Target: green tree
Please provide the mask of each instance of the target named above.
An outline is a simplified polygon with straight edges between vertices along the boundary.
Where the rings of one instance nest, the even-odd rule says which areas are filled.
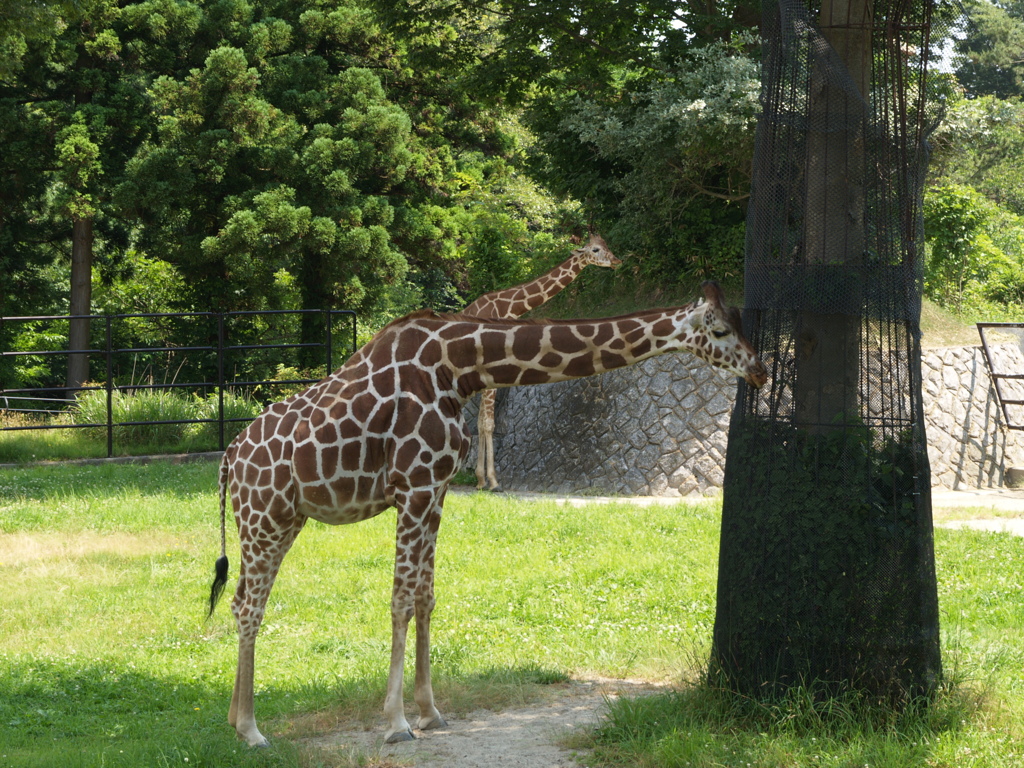
[[[137,244],[148,253],[161,255],[191,277],[187,303],[205,308],[262,309],[281,305],[273,275],[282,269],[296,277],[305,308],[348,307],[371,313],[389,303],[388,291],[455,259],[460,227],[455,195],[457,154],[467,146],[482,146],[495,132],[473,104],[407,69],[395,44],[377,27],[369,11],[345,0],[327,3],[308,0],[299,3],[241,2],[205,7],[196,23],[181,28],[193,45],[178,41],[174,47],[193,50],[209,44],[201,64],[157,77],[151,89],[159,129],[130,163],[129,179],[119,189],[119,200],[143,223]],[[319,331],[312,322],[303,329],[308,340]],[[143,14],[133,18],[140,27],[150,23]]]
[[[66,28],[67,18],[73,11],[74,5],[73,0],[6,0],[0,7],[0,83],[11,83],[22,69],[23,62],[30,45],[47,45]]]
[[[468,1],[396,3],[371,0],[407,43],[412,61],[421,61],[504,107],[521,108],[524,122],[537,137],[528,170],[558,196],[580,200],[597,227],[612,241],[628,242],[633,250],[630,261],[652,282],[667,283],[711,275],[722,278],[739,274],[752,144],[749,117],[756,109],[757,65],[752,57],[760,3],[731,2],[685,3],[668,0],[608,4],[600,1],[533,3],[503,0],[483,5]]]
[[[940,304],[960,314],[973,310],[983,309],[988,301],[1006,305],[1020,304],[1024,291],[1024,234],[1021,229],[1024,219],[1001,208],[972,187],[954,184],[942,184],[930,188],[925,196],[924,215],[927,250],[925,281],[925,294]]]
[[[1016,99],[1000,99],[990,95],[974,99],[956,99],[950,105],[942,122],[933,135],[934,154],[928,171],[931,185],[950,183],[971,186],[996,203],[1019,215],[1024,215],[1024,167],[1019,160],[1024,154],[1024,103]]]
[[[740,36],[729,42],[714,42],[691,49],[685,62],[677,62],[664,76],[602,100],[578,96],[567,100],[559,131],[574,138],[581,152],[589,152],[591,169],[616,169],[605,179],[587,179],[587,171],[569,167],[564,156],[551,162],[546,177],[566,192],[584,197],[588,186],[605,190],[609,215],[617,218],[618,235],[647,256],[641,264],[649,279],[667,281],[738,278],[742,271],[745,213],[749,189],[754,130],[758,113],[759,65],[743,52],[753,39]]]
[[[104,254],[125,241],[125,232],[110,204],[110,190],[145,131],[149,112],[131,58],[122,56],[122,40],[118,30],[119,6],[112,0],[80,0],[76,3],[40,5],[32,12],[46,17],[53,26],[50,34],[26,35],[18,73],[0,86],[0,124],[5,137],[16,150],[4,158],[5,172],[19,181],[10,189],[11,205],[5,207],[0,227],[12,227],[10,234],[22,256],[14,261],[14,270],[24,272],[30,263],[41,264],[54,257],[71,260],[71,289],[66,311],[78,315],[89,314],[92,264],[98,241]],[[88,377],[86,356],[71,354],[69,360],[66,384],[73,389]],[[87,321],[71,321],[68,350],[89,348]],[[8,294],[3,303],[20,301]]]
[[[1024,2],[1013,0],[996,4],[987,0],[973,0],[965,5],[968,23],[964,25],[964,34],[954,47],[961,60],[956,72],[957,77],[970,96],[992,95],[1003,98],[1024,96]]]

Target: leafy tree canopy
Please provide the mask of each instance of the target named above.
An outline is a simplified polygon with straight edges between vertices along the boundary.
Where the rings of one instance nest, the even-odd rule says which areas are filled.
[[[535,178],[557,194],[580,200],[615,249],[617,241],[631,247],[630,264],[647,280],[662,284],[713,276],[723,279],[739,275],[752,148],[752,118],[757,109],[756,29],[760,13],[759,3],[733,2],[689,3],[653,1],[609,4],[605,1],[529,3],[518,0],[392,3],[371,0],[404,39],[412,57],[454,75],[472,89],[486,93],[495,103],[523,108],[524,122],[537,137],[528,167]]]
[[[987,0],[973,0],[965,5],[967,20],[962,39],[957,41],[955,48],[962,60],[956,71],[958,78],[970,96],[992,95],[1002,98],[1024,95],[1024,1],[1012,0],[996,4]]]
[[[32,277],[53,260],[68,257],[72,221],[94,220],[100,260],[108,258],[127,242],[127,228],[110,206],[110,190],[150,124],[148,105],[138,74],[131,60],[123,55],[122,39],[117,30],[119,10],[114,0],[81,0],[75,3],[44,3],[28,5],[26,13],[33,18],[45,18],[46,34],[22,34],[24,45],[13,67],[17,75],[0,79],[0,141],[6,149],[0,156],[0,172],[6,181],[0,188],[0,267],[11,279],[0,288],[0,311],[9,314],[30,310],[38,314],[56,310],[51,289]]]
[[[950,105],[942,122],[931,137],[934,150],[929,172],[933,183],[945,182],[972,186],[988,198],[1018,215],[1024,215],[1024,167],[1019,160],[1024,154],[1024,104],[1015,99],[1009,100],[988,96],[975,99],[958,99]]]

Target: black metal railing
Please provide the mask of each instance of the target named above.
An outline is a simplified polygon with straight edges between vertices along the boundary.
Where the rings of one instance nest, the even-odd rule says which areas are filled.
[[[991,330],[1018,335],[1018,343],[1022,342],[1021,336],[1024,331],[1024,324],[1018,323],[1008,323],[986,322],[976,324],[982,343],[983,352],[998,404],[1003,414],[1005,428],[1013,430],[1024,430],[1024,424],[1014,419],[1014,414],[1010,411],[1011,406],[1024,406],[1024,401],[1019,394],[1012,393],[1007,387],[1007,382],[1024,382],[1024,371],[1016,371],[996,370],[995,360],[990,345],[990,341],[986,336],[986,331]],[[1016,391],[1020,392],[1019,385]]]
[[[102,378],[103,384],[86,383],[76,386],[46,384],[5,388],[0,378],[0,411],[34,417],[39,423],[10,425],[0,422],[0,431],[106,428],[107,456],[113,456],[115,427],[217,423],[219,449],[225,448],[225,424],[250,421],[251,417],[226,417],[224,403],[225,391],[250,394],[263,389],[312,384],[319,379],[301,376],[268,378],[252,374],[261,367],[248,358],[261,352],[274,351],[279,362],[295,363],[284,367],[285,371],[301,370],[300,362],[313,360],[328,373],[356,350],[356,314],[350,310],[282,310],[274,311],[167,313],[0,317],[0,332],[12,324],[59,325],[76,320],[89,320],[93,330],[89,349],[73,351],[35,346],[30,349],[0,349],[0,376],[15,358],[64,361],[62,365],[48,367],[50,381],[72,355],[86,355],[91,359],[90,378]],[[114,421],[114,393],[159,389],[217,393],[217,418],[172,419],[145,421]],[[183,337],[149,345],[132,338],[127,326],[132,321],[185,321],[200,338]],[[106,395],[106,418],[104,422],[57,422],[51,418],[65,413],[78,394],[102,390]],[[151,361],[156,356],[163,356],[165,373],[177,364],[172,380],[158,383],[151,380],[147,383],[118,383],[126,374],[122,365],[127,355],[133,360],[132,377],[136,374],[134,362],[141,356]],[[267,343],[253,342],[254,327],[261,323],[268,327],[275,321],[296,324],[312,322],[323,326],[317,341],[297,341],[298,328],[278,329]],[[183,370],[202,380],[178,381]],[[249,324],[244,331],[228,328],[235,321]],[[61,333],[49,333],[42,338],[60,339]]]

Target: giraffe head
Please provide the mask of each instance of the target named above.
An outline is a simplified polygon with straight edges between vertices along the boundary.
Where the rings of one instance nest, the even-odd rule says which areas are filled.
[[[584,266],[593,265],[602,267],[617,268],[622,262],[611,251],[601,236],[593,232],[584,246],[573,250],[573,254],[581,256]]]
[[[705,310],[695,312],[691,320],[698,348],[694,353],[709,362],[741,377],[751,386],[759,388],[765,384],[768,377],[767,370],[742,332],[741,314],[737,308],[727,306],[720,286],[715,281],[705,281],[702,285],[706,300],[697,308]]]

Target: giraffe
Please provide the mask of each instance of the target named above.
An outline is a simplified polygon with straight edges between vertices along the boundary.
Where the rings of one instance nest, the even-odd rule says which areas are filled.
[[[621,260],[614,256],[601,236],[591,232],[586,246],[573,250],[569,259],[532,281],[482,295],[459,313],[484,318],[517,318],[548,301],[574,281],[586,266],[591,265],[616,269],[621,265]],[[498,484],[494,463],[493,435],[495,423],[496,390],[488,389],[481,394],[478,416],[477,488],[482,489],[486,483],[489,490],[497,490]]]
[[[289,549],[309,518],[330,525],[356,523],[396,506],[396,552],[391,604],[392,644],[384,707],[387,743],[415,738],[403,707],[403,669],[409,621],[416,619],[414,698],[419,710],[417,728],[424,730],[445,726],[432,694],[429,653],[436,539],[448,484],[465,458],[469,443],[461,408],[472,395],[485,389],[559,381],[597,374],[668,352],[687,351],[760,387],[767,381],[767,371],[742,333],[738,309],[726,307],[718,284],[707,282],[703,287],[706,300],[675,308],[645,311],[614,318],[570,321],[481,319],[422,310],[388,324],[337,371],[302,392],[269,406],[228,446],[220,466],[221,555],[216,561],[208,608],[211,616],[228,576],[225,525],[226,498],[229,494],[240,539],[240,573],[231,607],[239,634],[238,665],[228,717],[238,736],[252,746],[267,746],[254,718],[254,645],[275,577]]]

